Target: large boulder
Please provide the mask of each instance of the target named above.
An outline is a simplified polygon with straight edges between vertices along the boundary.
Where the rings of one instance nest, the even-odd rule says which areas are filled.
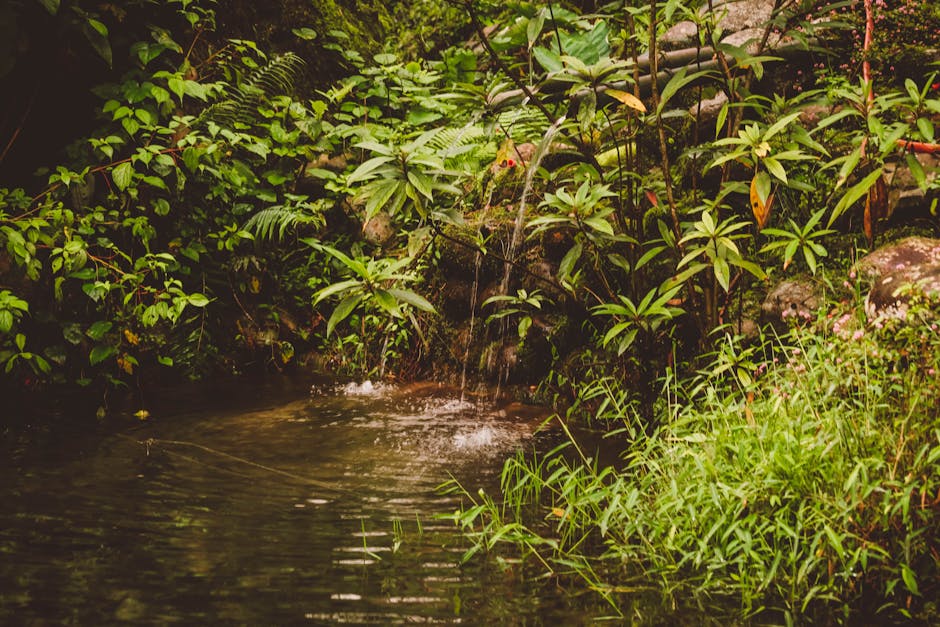
[[[775,4],[774,0],[719,0],[713,4],[715,11],[721,16],[718,25],[724,33],[728,34],[753,29],[763,29],[772,16],[773,10]],[[667,47],[679,47],[693,45],[699,33],[693,21],[681,21],[671,28],[661,37],[661,43]],[[706,4],[700,9],[703,13],[708,9]],[[744,42],[737,41],[734,45],[740,45]]]
[[[940,295],[940,239],[915,236],[902,239],[883,246],[862,258],[858,263],[857,270],[874,281],[866,300],[866,312],[869,318],[886,317],[902,318],[906,315],[912,294],[932,296]]]

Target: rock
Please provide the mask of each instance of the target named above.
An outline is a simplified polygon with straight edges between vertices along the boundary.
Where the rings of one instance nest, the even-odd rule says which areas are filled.
[[[866,312],[869,318],[904,318],[913,294],[940,295],[940,240],[916,236],[902,239],[883,246],[862,258],[857,265],[858,271],[875,280],[865,302]]]
[[[382,247],[396,237],[396,231],[392,222],[391,216],[384,212],[380,212],[365,222],[362,228],[363,237],[369,242]]]
[[[889,187],[888,196],[888,216],[892,215],[896,209],[908,210],[925,204],[936,194],[930,195],[919,187],[910,168],[904,160],[896,163],[886,163],[884,167],[885,179]],[[914,156],[923,170],[928,186],[935,181],[940,171],[940,155],[924,153],[916,153]]]
[[[689,110],[689,114],[693,117],[697,115],[700,122],[707,122],[717,119],[718,115],[722,108],[729,100],[727,94],[723,91],[719,91],[716,95],[711,98],[701,100],[697,105],[693,105]]]
[[[686,20],[679,22],[666,31],[660,38],[659,43],[668,48],[680,47],[694,43],[698,33],[698,27],[691,21]]]
[[[761,29],[761,34],[757,35],[758,41],[762,35],[763,29],[771,17],[774,5],[774,0],[720,0],[714,3],[715,12],[719,15],[718,27],[725,33],[731,34],[750,29]],[[660,38],[660,42],[667,48],[694,45],[698,32],[696,25],[691,21],[682,21],[673,26]],[[704,14],[707,10],[707,4],[700,9],[700,13]],[[754,35],[748,35],[747,39],[752,39]],[[732,45],[740,45],[745,42],[739,42]]]
[[[775,286],[768,294],[763,302],[761,307],[764,318],[774,323],[783,322],[792,317],[807,320],[812,317],[821,304],[819,294],[815,284],[805,280],[786,280]]]

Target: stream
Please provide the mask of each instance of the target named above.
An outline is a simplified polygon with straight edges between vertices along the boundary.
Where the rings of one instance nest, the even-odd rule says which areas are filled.
[[[589,595],[572,598],[554,585],[479,557],[460,563],[467,546],[451,521],[438,518],[457,509],[459,498],[440,494],[437,487],[452,476],[474,493],[480,486],[495,494],[503,460],[517,448],[547,449],[559,435],[537,430],[547,412],[542,408],[461,400],[459,392],[430,384],[399,386],[373,384],[317,385],[288,391],[241,384],[215,391],[213,399],[162,396],[146,421],[125,415],[121,429],[10,429],[3,435],[0,465],[0,623],[22,625],[73,624],[398,624],[402,623],[527,624],[579,624],[606,611]]]

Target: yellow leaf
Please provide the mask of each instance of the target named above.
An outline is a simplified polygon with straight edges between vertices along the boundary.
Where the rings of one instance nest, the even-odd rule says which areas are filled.
[[[760,174],[753,176],[750,187],[750,200],[753,213],[757,223],[758,229],[762,229],[767,223],[769,219],[773,195],[771,194],[764,200],[760,192],[759,180]]]
[[[128,360],[122,355],[117,358],[117,363],[119,367],[123,370],[129,375],[133,375],[134,366],[132,362]]]
[[[561,508],[555,507],[556,508],[552,508],[552,514],[559,518],[563,518],[565,516],[566,512],[565,510]]]
[[[615,99],[627,106],[642,113],[646,113],[647,110],[643,102],[634,95],[624,91],[615,89],[607,89],[605,93]]]

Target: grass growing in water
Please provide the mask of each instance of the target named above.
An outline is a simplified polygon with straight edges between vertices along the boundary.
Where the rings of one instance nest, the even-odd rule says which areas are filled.
[[[671,607],[738,607],[739,617],[801,622],[876,619],[880,622],[938,618],[935,599],[940,591],[940,476],[940,337],[937,306],[913,306],[904,321],[865,323],[862,311],[832,315],[811,328],[799,328],[746,349],[730,339],[713,356],[711,366],[687,382],[665,381],[659,429],[646,436],[630,415],[617,410],[623,451],[618,464],[603,466],[583,452],[573,440],[541,457],[518,455],[504,466],[501,501],[481,493],[453,517],[476,542],[468,553],[512,547],[553,575],[581,577],[619,612],[638,587],[655,587]],[[608,417],[622,402],[599,403]]]

